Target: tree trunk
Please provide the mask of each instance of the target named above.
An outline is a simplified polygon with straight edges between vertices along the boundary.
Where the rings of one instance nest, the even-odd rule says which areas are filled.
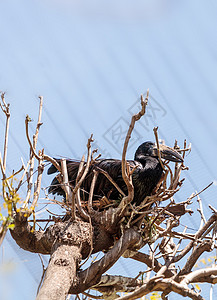
[[[36,299],[39,300],[65,300],[68,293],[69,289],[75,280],[76,276],[76,272],[77,266],[81,259],[80,248],[79,246],[65,245],[57,245],[56,248],[51,256],[50,260],[43,284]]]

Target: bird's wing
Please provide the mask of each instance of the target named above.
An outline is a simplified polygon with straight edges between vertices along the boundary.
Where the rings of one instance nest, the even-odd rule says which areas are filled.
[[[120,193],[114,186],[106,177],[104,174],[100,173],[100,169],[101,169],[108,173],[110,176],[117,184],[122,190],[126,195],[127,189],[122,177],[121,164],[121,160],[111,159],[100,159],[90,166],[88,173],[84,181],[83,182],[81,187],[84,192],[82,196],[83,200],[87,200],[91,185],[93,177],[93,169],[98,170],[99,174],[95,185],[94,192],[94,198],[98,199],[104,196],[111,199],[118,199]],[[66,162],[67,166],[69,182],[74,187],[77,175],[80,162],[72,160],[67,160]],[[48,192],[54,194],[66,196],[59,182],[55,176],[49,188]],[[55,167],[51,166],[48,170],[48,174],[55,173],[57,171]],[[127,161],[133,168],[138,162],[133,161]],[[59,162],[61,160],[56,160]]]
[[[127,194],[127,188],[125,183],[122,177],[122,164],[121,160],[113,159],[103,159],[94,164],[93,168],[97,169],[101,169],[107,172],[110,176],[125,194]],[[120,197],[120,193],[112,183],[108,180],[104,174],[99,173],[94,192],[97,195],[104,195],[108,198],[113,199],[111,200],[116,200]],[[129,164],[133,167],[138,163],[134,161],[128,161]]]

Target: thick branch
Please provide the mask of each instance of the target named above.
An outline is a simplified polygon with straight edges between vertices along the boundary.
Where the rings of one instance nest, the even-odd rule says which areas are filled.
[[[55,239],[55,234],[52,234],[53,229],[53,225],[48,228],[45,232],[41,231],[32,231],[32,227],[28,224],[27,217],[22,216],[22,215],[17,213],[14,223],[15,225],[14,229],[10,231],[13,238],[20,247],[25,250],[36,253],[46,254],[50,254],[52,245]]]
[[[67,295],[68,295],[68,291],[70,287],[75,280],[76,276],[76,272],[77,266],[81,258],[80,249],[79,245],[75,246],[60,244],[58,243],[54,250],[50,260],[43,284],[36,299],[37,300],[65,300]]]
[[[19,246],[23,249],[31,252],[45,254],[50,254],[52,246],[56,239],[60,235],[66,235],[69,233],[72,239],[75,235],[75,240],[77,239],[76,236],[77,235],[76,230],[78,231],[77,227],[85,229],[89,236],[91,233],[91,224],[87,222],[83,222],[82,220],[71,222],[68,215],[68,220],[63,221],[59,221],[54,224],[49,226],[45,231],[39,231],[35,230],[33,231],[27,220],[27,217],[23,217],[23,213],[17,213],[14,218],[15,220],[14,222],[15,226],[13,230],[11,230],[11,234],[14,239]],[[100,252],[98,251],[106,250],[113,245],[113,238],[105,231],[103,227],[99,227],[98,229],[93,232],[93,253]],[[82,251],[83,258],[87,257],[91,248],[87,245]],[[70,228],[70,230],[69,229],[70,224],[74,225]],[[73,226],[76,228],[73,230]],[[68,229],[67,234],[65,233]]]
[[[201,237],[206,231],[217,219],[217,213],[214,213],[202,228],[200,230],[199,229],[195,235],[195,239],[194,241],[190,241],[188,245],[184,248],[180,254],[173,258],[173,262],[177,262],[178,261],[186,255],[191,249],[194,245],[195,241],[197,241],[197,239],[201,238]]]
[[[183,275],[190,272],[193,267],[197,261],[200,256],[206,251],[211,251],[212,247],[212,242],[210,241],[204,241],[196,247],[193,251],[191,255],[189,256],[185,265],[182,269],[178,275],[178,276]]]
[[[137,287],[141,286],[143,282],[141,280],[128,277],[121,276],[115,275],[108,275],[108,274],[102,276],[100,282],[96,285],[92,287],[91,288],[99,291],[103,293],[111,294],[113,292],[130,292],[134,290]]]
[[[115,244],[112,249],[109,250],[100,260],[93,263],[87,270],[81,271],[78,275],[79,280],[76,285],[71,287],[69,293],[72,294],[76,294],[80,293],[93,286],[99,283],[101,279],[102,274],[106,272],[120,257],[127,249],[131,247],[141,243],[141,238],[140,234],[131,228],[125,231],[122,236]]]
[[[137,299],[153,291],[162,291],[167,290],[168,292],[166,293],[175,292],[185,297],[188,297],[192,299],[199,300],[204,300],[204,298],[197,293],[193,291],[185,285],[180,284],[172,280],[168,279],[163,279],[159,280],[157,277],[153,277],[146,283],[141,287],[135,291],[125,296],[118,298],[121,300],[130,300]]]
[[[130,258],[141,262],[146,264],[149,268],[153,268],[153,271],[156,272],[157,272],[163,267],[161,263],[159,263],[157,259],[154,258],[154,260],[147,254],[139,252],[138,252],[131,256]],[[172,277],[174,275],[171,271],[167,269],[164,274],[167,277]]]
[[[209,268],[206,268],[194,271],[188,274],[183,276],[183,278],[181,282],[181,284],[187,284],[192,283],[205,282],[215,284],[217,283],[217,267],[213,267]]]

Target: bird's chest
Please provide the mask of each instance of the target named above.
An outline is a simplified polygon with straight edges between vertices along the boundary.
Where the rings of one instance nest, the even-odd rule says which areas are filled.
[[[142,193],[148,194],[153,190],[160,180],[163,172],[162,168],[157,160],[149,160],[143,165],[136,169],[133,175],[133,181],[135,189],[136,189]]]

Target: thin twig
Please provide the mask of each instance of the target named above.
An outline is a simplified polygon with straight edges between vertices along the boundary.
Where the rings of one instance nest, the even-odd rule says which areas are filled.
[[[27,114],[25,121],[26,133],[26,134],[29,145],[32,153],[36,158],[38,160],[40,160],[40,158],[35,151],[34,147],[33,146],[29,136],[28,125],[31,120]]]
[[[5,179],[8,180],[12,179],[21,172],[24,168],[22,165],[21,168],[10,176]]]
[[[76,184],[77,184],[81,177],[85,169],[84,165],[85,161],[85,155],[83,155],[80,162],[77,174],[76,180]]]
[[[93,178],[91,184],[89,196],[88,201],[88,210],[89,214],[91,213],[93,209],[92,204],[93,194],[96,182],[98,175],[98,171],[93,170],[94,176],[93,174]]]
[[[103,295],[99,296],[97,296],[90,294],[86,292],[82,292],[82,294],[83,294],[88,297],[90,297],[87,299],[92,299],[90,298],[97,299],[104,299],[104,296]]]
[[[39,96],[40,103],[39,104],[39,108],[38,119],[36,127],[36,129],[35,133],[33,137],[33,148],[36,149],[38,137],[40,127],[43,123],[41,122],[42,112],[43,100],[43,96]]]
[[[30,164],[30,160],[28,161],[27,166],[25,166],[23,161],[21,157],[22,162],[22,166],[24,170],[23,174],[20,180],[16,189],[14,190],[17,192],[22,184],[24,178],[28,170]]]
[[[41,159],[40,159],[38,167],[38,172],[36,184],[36,192],[35,190],[33,199],[32,206],[34,209],[36,205],[39,197],[41,186],[42,175],[44,170],[44,165]]]
[[[196,232],[194,241],[190,241],[188,245],[184,248],[180,254],[173,258],[174,262],[176,262],[183,258],[192,248],[194,246],[195,242],[196,241],[200,238],[201,238],[205,231],[206,232],[209,228],[209,227],[213,225],[213,223],[217,221],[217,214],[213,214],[209,219],[204,225],[203,227]]]
[[[157,134],[158,127],[154,127],[154,129],[153,129],[156,141],[157,149],[158,157],[162,168],[165,172],[165,168],[163,163],[161,159],[161,155],[159,147],[158,132]]]
[[[88,150],[87,160],[84,171],[81,177],[78,181],[73,190],[73,194],[76,195],[77,191],[80,187],[86,176],[89,170],[90,163],[91,157],[91,144],[94,140],[92,139],[93,135],[91,133],[91,137],[88,140],[87,146]]]
[[[203,212],[203,208],[201,198],[200,199],[199,195],[197,195],[197,201],[199,205],[199,208],[197,209],[201,216],[201,220],[200,227],[198,228],[202,228],[203,224],[207,223],[206,222],[205,216]]]
[[[203,192],[210,187],[213,183],[212,181],[211,183],[210,183],[204,188],[199,192],[194,194],[194,193],[187,199],[190,200],[191,200]]]
[[[79,186],[78,185],[80,181],[80,184],[81,185],[83,181],[84,180],[86,175],[83,178],[83,175],[86,169],[87,165],[84,165],[84,162],[85,158],[83,154],[81,161],[79,165],[78,171],[76,179],[76,183],[75,187],[77,187],[78,187],[77,191],[76,193],[76,197],[75,199],[74,194],[75,188],[73,190],[72,200],[74,201],[76,200],[77,207],[80,215],[82,217],[86,220],[89,221],[89,216],[82,207],[81,203],[80,192],[80,186]],[[88,154],[88,159],[86,160],[90,160],[90,156]],[[79,180],[81,180],[82,177],[82,181]]]
[[[75,220],[75,199],[73,197],[72,191],[70,185],[69,186],[68,174],[66,162],[66,159],[61,159],[61,164],[63,179],[62,186],[65,192],[66,198],[66,204],[69,204],[69,202],[71,206],[71,210],[72,220]]]
[[[31,120],[31,119],[27,114],[25,121],[26,135],[30,148],[31,152],[30,153],[30,167],[29,171],[27,175],[28,187],[27,194],[26,198],[24,202],[24,207],[28,204],[31,194],[33,178],[34,164],[34,156],[39,161],[39,165],[41,163],[40,160],[42,159],[42,155],[44,151],[42,149],[41,155],[39,155],[36,153],[36,149],[39,131],[40,126],[42,125],[41,121],[42,109],[43,101],[43,97],[41,96],[38,98],[40,99],[39,106],[38,120],[37,122],[35,134],[33,136],[33,145],[32,143],[29,136],[28,125]]]
[[[6,177],[5,171],[4,168],[2,159],[1,152],[0,153],[0,167],[2,172],[3,178],[6,178],[4,179],[3,180],[3,186],[2,184],[3,190],[3,198],[6,199],[5,184],[6,184],[9,190],[9,192],[12,192],[12,188]]]
[[[37,292],[37,296],[40,289],[42,283],[45,275],[46,269],[44,265],[43,260],[41,254],[38,254],[42,265],[42,270],[43,268],[42,272],[43,270],[40,282],[38,286]]]
[[[96,165],[96,169],[100,171],[100,173],[102,173],[115,187],[119,192],[119,193],[125,197],[126,196],[125,194],[117,184],[108,173],[109,172],[107,172],[104,170],[97,166]]]
[[[127,187],[128,191],[128,197],[127,201],[128,203],[133,200],[134,194],[134,188],[132,182],[132,175],[129,175],[128,177],[127,170],[127,166],[128,164],[126,160],[126,154],[128,146],[129,141],[136,122],[137,121],[145,114],[147,104],[148,102],[149,90],[148,88],[145,100],[144,99],[142,95],[141,96],[141,110],[136,114],[132,116],[131,121],[124,144],[122,155],[122,176],[125,183]],[[121,203],[120,206],[124,204],[122,203]],[[127,204],[123,205],[126,206],[126,205]]]
[[[5,93],[1,93],[1,97],[3,104],[0,105],[3,112],[5,113],[6,117],[5,135],[4,145],[3,162],[3,166],[5,171],[6,169],[6,161],[7,157],[8,141],[9,129],[10,113],[9,109],[10,103],[6,104],[4,96],[5,96]],[[3,178],[4,180],[4,177]]]
[[[76,202],[79,213],[81,217],[82,217],[87,221],[91,220],[90,219],[89,215],[88,215],[82,207],[81,203],[80,194],[80,188],[78,188],[76,195]]]

